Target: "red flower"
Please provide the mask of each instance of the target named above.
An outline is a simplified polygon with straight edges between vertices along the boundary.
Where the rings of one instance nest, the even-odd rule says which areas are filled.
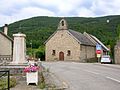
[[[35,72],[39,70],[39,67],[37,66],[30,65],[29,67],[25,67],[23,71],[26,72]]]

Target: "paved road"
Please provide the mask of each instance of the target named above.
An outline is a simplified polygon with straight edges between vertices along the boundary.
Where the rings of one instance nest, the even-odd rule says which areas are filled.
[[[69,86],[68,90],[120,90],[120,66],[116,65],[104,65],[89,63],[83,63],[67,62],[43,62],[43,65],[48,68],[49,68],[51,72],[55,73],[63,82],[67,87],[67,85]]]

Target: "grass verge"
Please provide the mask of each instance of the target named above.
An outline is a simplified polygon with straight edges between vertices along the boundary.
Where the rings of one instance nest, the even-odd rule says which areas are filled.
[[[1,78],[0,81],[0,90],[6,90],[7,86],[8,88],[8,83],[7,78]],[[15,87],[17,83],[16,78],[12,77],[10,79],[10,88],[13,87]]]

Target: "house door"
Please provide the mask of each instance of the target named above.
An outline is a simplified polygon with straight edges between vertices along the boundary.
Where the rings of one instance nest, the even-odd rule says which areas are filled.
[[[64,61],[64,54],[65,53],[61,52],[59,54],[59,59],[60,61]]]

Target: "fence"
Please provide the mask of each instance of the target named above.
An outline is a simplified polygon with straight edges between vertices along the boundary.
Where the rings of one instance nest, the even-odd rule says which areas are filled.
[[[6,75],[7,77],[6,86],[5,90],[10,90],[10,71],[8,70],[4,70],[6,71],[0,71],[0,81],[2,79],[6,79]]]

